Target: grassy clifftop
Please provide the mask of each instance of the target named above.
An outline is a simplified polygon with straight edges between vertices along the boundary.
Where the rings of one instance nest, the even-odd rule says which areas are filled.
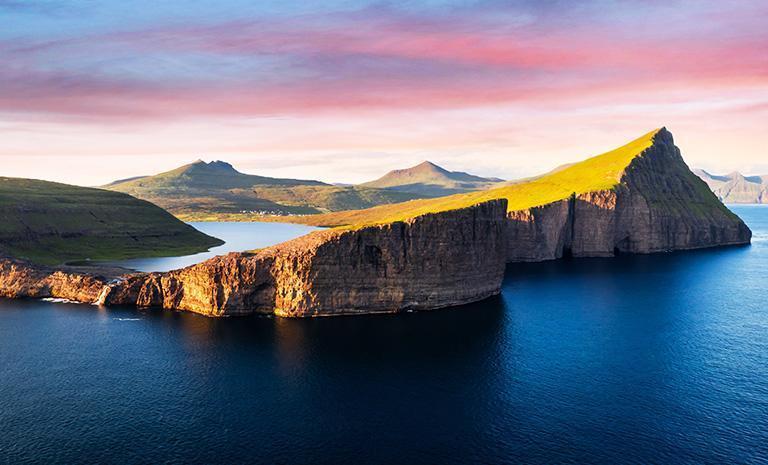
[[[45,264],[56,264],[71,260],[86,259],[118,259],[136,257],[180,255],[203,251],[222,242],[204,234],[177,219],[157,206],[122,193],[36,180],[0,177],[0,253]]]
[[[634,158],[652,145],[655,136],[661,129],[656,129],[625,145],[609,152],[588,159],[532,180],[489,190],[455,195],[433,199],[415,200],[398,204],[380,206],[364,210],[345,211],[299,218],[297,222],[321,226],[361,226],[399,221],[425,214],[467,207],[485,201],[504,198],[508,200],[508,210],[519,210],[546,204],[567,198],[572,194],[611,189],[618,183],[624,170]]]

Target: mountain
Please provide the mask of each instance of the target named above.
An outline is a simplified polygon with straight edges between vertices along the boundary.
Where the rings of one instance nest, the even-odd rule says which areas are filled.
[[[726,203],[743,204],[741,203],[754,204],[768,203],[768,176],[745,176],[740,173],[735,172],[725,175],[714,175],[702,169],[696,169],[692,171],[703,180],[704,180],[717,197]]]
[[[153,204],[121,193],[30,179],[0,177],[0,254],[51,264],[80,259],[115,259],[151,256],[183,255],[204,251],[223,242],[198,231]]]
[[[204,219],[211,215],[253,213],[282,215],[287,214],[308,214],[368,207],[376,205],[406,201],[420,196],[414,194],[355,186],[336,186],[313,180],[281,179],[240,173],[228,163],[222,161],[206,162],[199,160],[173,170],[152,176],[141,176],[107,184],[102,188],[123,192],[156,204],[185,219]]]
[[[425,161],[420,164],[406,169],[393,170],[376,180],[359,185],[365,187],[389,189],[419,194],[425,197],[431,197],[487,189],[493,187],[504,180],[497,178],[485,178],[468,174],[464,172],[455,172],[449,171],[429,161]]]
[[[223,161],[215,161],[208,163],[198,160],[170,171],[151,176],[139,176],[113,182],[104,186],[106,188],[142,189],[169,190],[183,188],[229,189],[248,188],[254,185],[292,186],[328,186],[320,181],[274,178],[244,174],[239,172],[230,164]]]

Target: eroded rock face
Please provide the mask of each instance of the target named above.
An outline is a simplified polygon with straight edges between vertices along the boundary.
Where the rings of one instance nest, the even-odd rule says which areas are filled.
[[[618,187],[613,190],[598,191],[575,195],[569,199],[530,209],[508,212],[507,235],[507,262],[540,261],[556,259],[566,255],[577,257],[609,257],[619,253],[651,253],[729,245],[748,244],[751,238],[751,232],[741,219],[729,211],[687,167],[674,143],[671,133],[663,128],[655,137],[654,144],[641,155],[635,158],[626,169]]]
[[[351,230],[331,230],[321,231],[251,254],[229,254],[180,270],[170,272],[131,276],[110,285],[100,299],[103,304],[125,304],[187,310],[213,316],[248,314],[257,312],[272,313],[282,316],[303,316],[387,312],[441,308],[480,300],[499,293],[505,265],[504,249],[506,200],[494,200],[469,208],[421,216],[409,221]]]
[[[0,297],[19,298],[23,297],[44,298],[60,298],[80,302],[92,303],[96,301],[110,277],[101,275],[79,272],[72,269],[58,269],[32,265],[26,262],[9,258],[0,258]]]

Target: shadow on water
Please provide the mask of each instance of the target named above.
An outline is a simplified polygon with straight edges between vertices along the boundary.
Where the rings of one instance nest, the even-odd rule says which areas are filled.
[[[479,303],[437,311],[391,314],[292,319],[259,316],[228,318],[209,318],[184,312],[142,311],[142,317],[158,322],[174,331],[180,331],[188,344],[201,350],[226,351],[232,348],[265,349],[274,347],[279,357],[287,362],[316,359],[332,364],[336,362],[374,364],[381,361],[418,363],[428,359],[439,363],[441,359],[469,358],[498,343],[497,339],[504,326],[505,301],[498,296]],[[133,310],[124,308],[107,311],[131,314]]]

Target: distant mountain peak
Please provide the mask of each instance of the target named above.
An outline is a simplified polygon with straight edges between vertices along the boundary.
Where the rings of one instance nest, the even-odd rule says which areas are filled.
[[[208,163],[208,167],[211,168],[226,170],[236,171],[233,166],[229,163],[224,161],[218,160]]]
[[[219,189],[249,189],[255,186],[325,186],[328,184],[313,180],[306,180],[275,178],[242,173],[235,169],[230,163],[219,160],[208,162],[199,159],[193,162],[168,171],[151,176],[136,177],[114,182],[104,186],[114,190],[135,193],[136,189],[146,192],[153,192],[154,190],[165,191],[169,189],[205,189],[209,191]]]
[[[433,162],[426,160],[411,168],[425,168],[434,169],[442,171],[448,171]]]
[[[502,180],[495,178],[485,178],[458,171],[452,172],[430,161],[426,160],[416,165],[408,168],[392,170],[377,180],[362,184],[365,187],[383,188],[430,195],[444,195],[488,188],[493,184]]]
[[[230,163],[218,160],[210,162],[206,162],[200,159],[182,167],[181,168],[182,172],[187,173],[200,173],[223,174],[242,174],[234,168]]]

